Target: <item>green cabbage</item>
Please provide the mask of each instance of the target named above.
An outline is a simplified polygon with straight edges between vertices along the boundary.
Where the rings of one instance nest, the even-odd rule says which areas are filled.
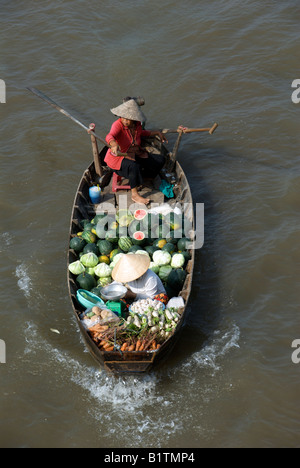
[[[83,265],[87,268],[92,268],[96,267],[98,263],[98,259],[97,255],[94,254],[96,253],[90,252],[89,253],[82,255],[80,260]]]
[[[153,253],[153,262],[159,266],[163,266],[168,265],[171,263],[171,255],[166,251],[159,250]]]
[[[74,262],[69,265],[69,271],[73,274],[77,276],[85,272],[85,268],[83,264],[82,264],[79,260]]]
[[[172,268],[182,268],[184,266],[185,262],[185,258],[182,254],[178,253],[179,254],[174,254],[172,258],[171,264]]]
[[[111,277],[102,277],[104,278],[100,278],[97,283],[98,286],[103,287],[108,285],[112,283],[112,281],[113,281]]]
[[[100,278],[110,277],[112,272],[112,268],[105,263],[101,263],[97,265],[95,269],[95,275],[99,277]]]
[[[160,267],[156,264],[153,262],[151,262],[149,268],[151,270],[155,273],[158,274],[159,272]]]

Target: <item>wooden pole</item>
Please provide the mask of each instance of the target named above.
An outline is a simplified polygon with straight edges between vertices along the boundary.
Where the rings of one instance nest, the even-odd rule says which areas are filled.
[[[89,131],[91,138],[92,147],[94,163],[95,167],[96,174],[100,177],[102,177],[104,172],[103,173],[103,169],[100,163],[99,156],[99,151],[97,141],[95,135],[94,136],[95,124],[93,123],[92,122],[89,126]]]

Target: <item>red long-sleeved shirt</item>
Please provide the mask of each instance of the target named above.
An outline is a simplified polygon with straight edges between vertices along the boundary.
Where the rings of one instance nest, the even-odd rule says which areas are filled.
[[[126,153],[132,145],[141,145],[141,141],[142,137],[149,137],[151,134],[151,132],[143,129],[141,123],[138,121],[136,125],[135,136],[133,137],[128,127],[124,127],[120,118],[113,123],[110,131],[106,138],[108,144],[113,140],[117,141],[118,144],[122,153]],[[117,156],[113,155],[110,149],[106,153],[105,161],[110,168],[114,170],[120,170],[122,162],[124,157]]]

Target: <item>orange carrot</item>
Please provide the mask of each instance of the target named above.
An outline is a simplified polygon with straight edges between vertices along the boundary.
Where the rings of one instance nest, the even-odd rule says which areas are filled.
[[[141,341],[138,339],[136,343],[136,347],[135,350],[138,351],[139,351],[139,349],[141,345]]]
[[[130,345],[127,350],[128,351],[134,351],[135,349],[135,345]]]
[[[107,352],[110,352],[114,350],[114,346],[109,346],[111,347],[105,348],[106,353]]]
[[[126,342],[122,345],[121,350],[121,351],[125,351],[127,349],[128,345],[128,343]]]

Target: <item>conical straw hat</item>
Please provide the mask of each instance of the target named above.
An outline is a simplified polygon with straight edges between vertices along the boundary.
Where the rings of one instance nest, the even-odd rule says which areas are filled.
[[[144,122],[146,121],[146,118],[139,106],[134,99],[132,99],[128,101],[115,108],[111,109],[111,112],[115,115],[119,117],[124,118],[135,121]]]
[[[112,277],[115,281],[119,282],[124,283],[130,282],[136,280],[145,274],[149,268],[150,264],[150,257],[147,255],[132,254],[128,254],[123,256],[118,262],[112,272]]]

